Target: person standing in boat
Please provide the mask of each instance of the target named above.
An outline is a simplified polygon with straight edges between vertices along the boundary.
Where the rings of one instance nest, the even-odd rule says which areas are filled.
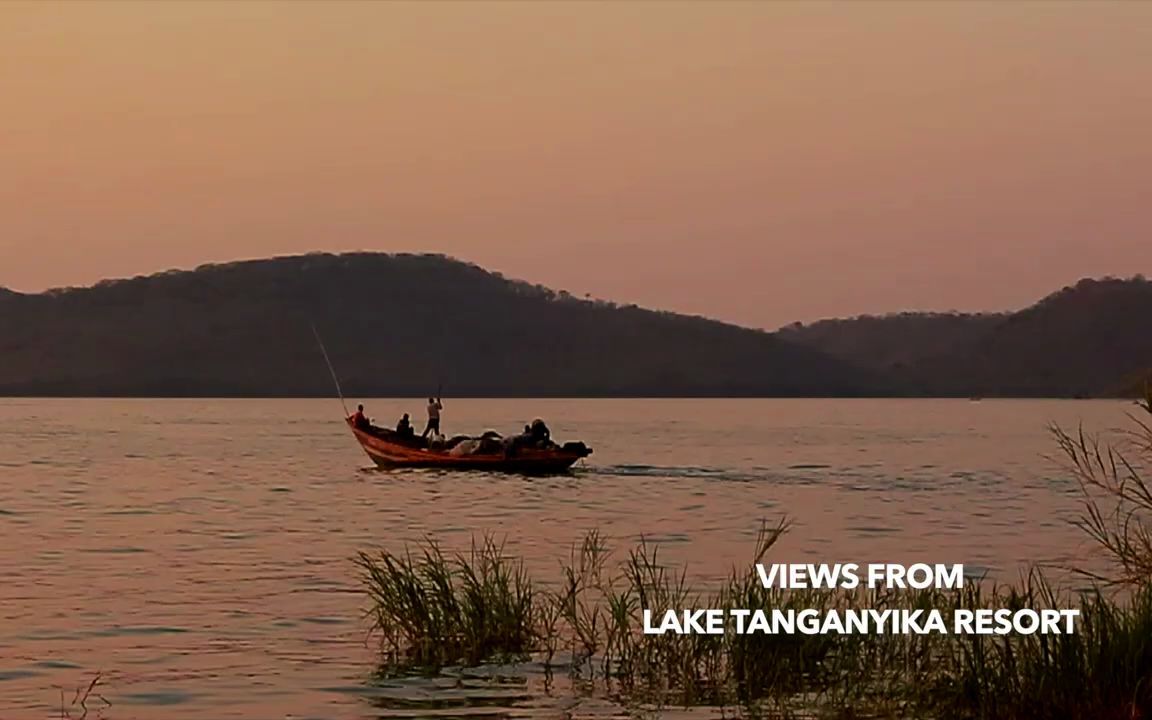
[[[426,438],[431,431],[437,435],[441,433],[440,426],[440,413],[443,407],[440,397],[428,397],[427,414],[428,417],[426,426],[421,437]]]

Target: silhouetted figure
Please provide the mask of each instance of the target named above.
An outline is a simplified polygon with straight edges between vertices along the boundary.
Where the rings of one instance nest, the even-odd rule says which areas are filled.
[[[541,447],[546,446],[550,443],[550,431],[542,419],[536,418],[529,427],[529,431],[533,444]]]
[[[443,406],[440,398],[428,397],[427,414],[428,417],[426,426],[421,437],[426,438],[429,433],[440,434],[440,413],[443,408]]]
[[[411,424],[409,414],[404,413],[402,417],[397,424],[396,429],[397,434],[403,437],[414,437],[414,429]]]
[[[352,415],[353,426],[358,429],[365,431],[370,430],[371,424],[369,420],[364,413],[364,406],[361,404],[357,406],[357,411]]]

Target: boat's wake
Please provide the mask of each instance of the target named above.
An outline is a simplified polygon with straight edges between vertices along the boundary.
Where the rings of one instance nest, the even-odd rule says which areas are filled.
[[[664,466],[641,464],[618,464],[606,466],[588,465],[583,467],[584,472],[601,476],[616,477],[652,477],[702,479],[737,482],[755,482],[772,479],[773,475],[767,471],[751,470],[740,470],[729,468],[717,468],[693,466]]]
[[[601,465],[579,463],[568,471],[560,474],[577,478],[581,476],[608,478],[651,478],[682,479],[744,483],[771,482],[779,484],[810,484],[817,481],[810,472],[787,472],[759,467],[742,469],[698,466],[667,466],[644,464],[623,464]],[[458,477],[462,471],[436,468],[394,468],[370,466],[361,466],[357,472],[366,475],[391,475],[422,478],[449,476]],[[508,473],[498,473],[469,471],[469,475],[496,477],[506,476]],[[827,467],[823,465],[812,465],[812,469]]]

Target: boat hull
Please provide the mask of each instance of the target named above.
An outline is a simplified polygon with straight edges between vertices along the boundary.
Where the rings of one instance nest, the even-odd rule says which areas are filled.
[[[454,456],[449,453],[403,444],[359,429],[350,425],[350,429],[365,452],[376,465],[382,468],[435,468],[457,470],[475,470],[532,474],[561,473],[567,471],[579,460],[589,454],[591,450],[577,451],[558,448],[545,450],[534,448],[519,448],[514,455],[494,454],[481,454]]]

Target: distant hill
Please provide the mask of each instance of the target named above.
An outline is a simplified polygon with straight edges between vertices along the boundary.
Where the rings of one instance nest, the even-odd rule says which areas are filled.
[[[349,396],[427,395],[441,385],[450,396],[1107,396],[1135,393],[1152,370],[1152,284],[1142,278],[1085,280],[1018,312],[995,314],[907,313],[795,324],[770,334],[700,318],[576,298],[437,255],[320,254],[221,264],[32,295],[0,289],[0,395],[129,396],[322,396],[332,394],[331,382],[310,326],[320,329]]]
[[[947,354],[926,358],[916,365],[911,380],[931,393],[946,394],[968,393],[974,389],[986,395],[1049,396],[1106,396],[1132,393],[1152,370],[1152,283],[1141,278],[1125,279],[1084,280],[1049,296],[1033,306],[1007,316],[987,332],[966,341]]]
[[[0,293],[0,394],[87,396],[331,396],[331,381],[309,324],[319,328],[349,396],[427,395],[439,385],[451,396],[659,396],[856,395],[888,388],[880,376],[769,334],[699,318],[582,300],[437,255],[319,254],[215,265],[38,294]]]
[[[899,373],[927,358],[947,355],[984,335],[1010,315],[1005,314],[905,313],[880,316],[863,315],[852,318],[823,320],[807,325],[797,323],[778,330],[778,336],[782,339],[816,349],[856,365],[887,373]]]
[[[778,332],[780,338],[818,350],[852,364],[886,374],[891,384],[904,394],[958,396],[1109,396],[1133,394],[1152,373],[1152,283],[1140,277],[1130,279],[1082,280],[1047,297],[1032,306],[1014,313],[965,315],[908,313],[881,317],[863,317],[790,326]]]

